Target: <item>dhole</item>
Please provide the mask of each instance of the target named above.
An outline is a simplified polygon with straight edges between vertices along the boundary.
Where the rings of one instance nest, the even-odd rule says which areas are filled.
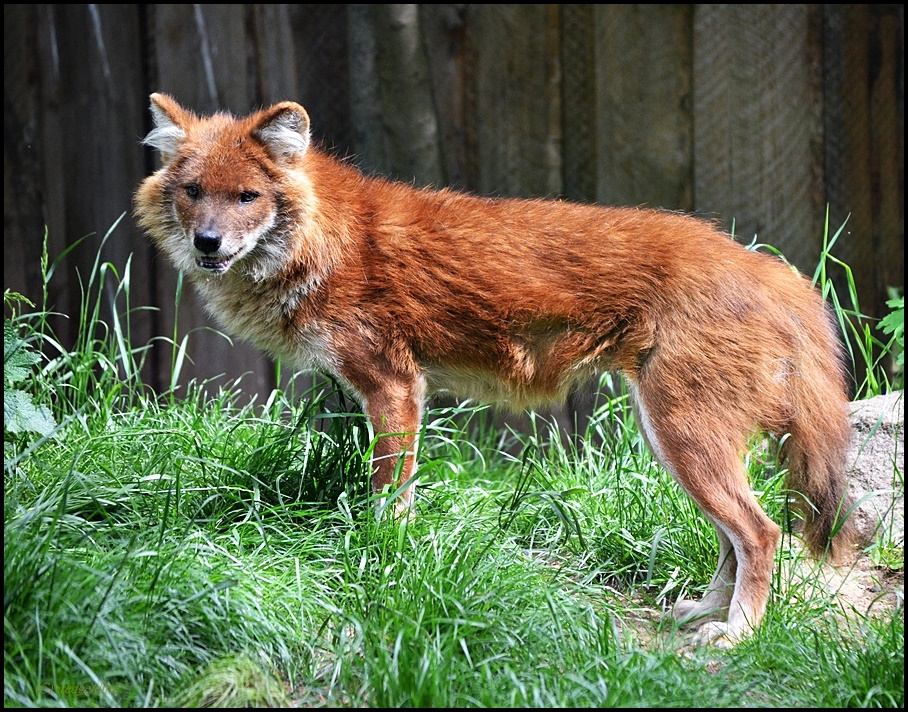
[[[839,559],[849,546],[849,529],[839,513],[847,511],[844,462],[849,435],[846,388],[837,339],[820,296],[802,276],[776,258],[746,250],[709,223],[680,214],[651,210],[600,207],[545,200],[491,199],[371,178],[311,146],[308,114],[296,102],[282,102],[244,118],[193,115],[166,94],[150,96],[155,127],[144,141],[161,152],[164,166],[143,182],[136,195],[136,216],[155,244],[194,282],[222,327],[282,359],[331,372],[359,398],[379,439],[374,450],[372,488],[380,493],[410,482],[397,506],[409,507],[413,499],[416,439],[427,395],[443,392],[525,408],[563,398],[575,382],[607,369],[621,372],[632,393],[638,425],[654,454],[717,529],[720,562],[701,602],[680,602],[672,612],[678,620],[699,624],[696,641],[730,645],[754,629],[764,615],[780,528],[763,513],[749,487],[741,456],[752,433],[790,434],[782,449],[805,523],[805,541],[813,553]]]

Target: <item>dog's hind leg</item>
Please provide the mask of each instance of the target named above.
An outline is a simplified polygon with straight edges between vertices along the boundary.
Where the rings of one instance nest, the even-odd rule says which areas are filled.
[[[720,417],[710,417],[707,405],[679,397],[676,391],[670,399],[663,391],[652,391],[643,383],[632,384],[639,425],[648,443],[656,456],[717,529],[720,547],[720,558],[715,574],[704,598],[699,603],[683,602],[673,614],[677,619],[701,624],[694,639],[697,643],[712,642],[719,645],[732,645],[750,633],[762,621],[768,599],[776,545],[780,536],[780,529],[761,509],[750,489],[741,457],[745,432],[726,412]],[[727,621],[718,620],[727,612]]]
[[[719,558],[716,570],[704,596],[700,601],[679,600],[672,609],[672,617],[682,624],[691,624],[696,626],[709,621],[727,619],[730,605],[734,592],[736,576],[737,558],[731,541],[722,528],[714,523],[718,535],[719,545]]]
[[[734,590],[729,603],[727,622],[707,620],[697,629],[694,642],[712,642],[719,645],[732,645],[754,630],[762,621],[768,600],[776,546],[780,536],[780,528],[765,515],[747,486],[741,466],[735,476],[744,480],[745,486],[720,488],[706,493],[698,491],[694,497],[698,505],[714,522],[720,538],[728,538],[734,551],[735,565]],[[700,604],[708,608],[711,604],[711,590]],[[723,566],[720,561],[718,576]]]

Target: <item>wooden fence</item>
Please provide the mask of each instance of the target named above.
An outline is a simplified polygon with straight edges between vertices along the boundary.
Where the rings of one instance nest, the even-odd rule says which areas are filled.
[[[148,93],[166,91],[201,113],[221,109],[241,113],[276,100],[293,98],[308,108],[316,140],[369,172],[387,174],[420,184],[451,185],[485,194],[564,197],[575,200],[679,209],[718,218],[745,243],[755,238],[780,248],[800,269],[811,274],[819,257],[827,205],[833,230],[850,216],[835,253],[852,266],[865,313],[885,314],[886,288],[904,285],[903,5],[125,5],[4,5],[5,127],[4,286],[41,301],[41,246],[46,228],[51,259],[82,236],[95,233],[63,260],[50,285],[50,307],[75,317],[82,289],[106,230],[126,211],[127,215],[103,246],[103,255],[122,275],[130,255],[130,305],[159,307],[133,314],[133,338],[138,345],[154,336],[192,333],[186,378],[246,375],[245,389],[266,393],[274,383],[274,369],[264,355],[202,328],[211,324],[192,292],[174,308],[176,273],[141,237],[130,216],[132,192],[156,162],[138,143],[149,128]],[[161,346],[150,355],[146,380],[159,388],[168,382],[171,350]],[[72,339],[73,318],[58,325],[63,340]]]

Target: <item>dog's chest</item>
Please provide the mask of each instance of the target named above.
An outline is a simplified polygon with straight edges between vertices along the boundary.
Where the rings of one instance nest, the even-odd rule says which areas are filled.
[[[306,289],[245,281],[212,280],[202,282],[198,285],[203,296],[207,310],[230,335],[249,341],[275,358],[279,358],[301,368],[316,368],[332,370],[336,360],[330,347],[323,324],[315,318],[304,320],[299,319],[300,306],[306,298]]]

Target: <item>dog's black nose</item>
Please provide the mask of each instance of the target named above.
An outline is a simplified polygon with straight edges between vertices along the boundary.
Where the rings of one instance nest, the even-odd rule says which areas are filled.
[[[196,249],[205,254],[212,254],[219,250],[221,243],[221,235],[213,231],[196,232],[194,239],[194,245]]]

